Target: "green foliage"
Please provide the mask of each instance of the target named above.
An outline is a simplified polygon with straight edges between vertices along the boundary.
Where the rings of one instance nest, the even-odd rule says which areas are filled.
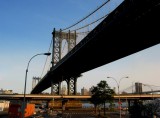
[[[114,92],[112,88],[111,90],[110,88],[107,83],[107,82],[103,80],[104,81],[99,81],[101,82],[96,85],[98,86],[92,86],[91,90],[92,94],[92,96],[90,100],[96,107],[97,105],[105,103],[107,100],[109,101],[113,100],[113,96]]]
[[[154,100],[146,102],[145,100],[145,104],[141,103],[143,102],[138,100],[136,101],[134,101],[134,103],[129,109],[130,115],[131,113],[131,118],[144,118],[142,117],[147,118],[152,118],[154,114],[155,115],[158,111],[159,113],[160,108],[159,110],[160,106],[160,100],[158,99],[155,100],[153,101]]]
[[[135,100],[133,105],[129,107],[129,113],[131,114],[131,118],[143,118],[142,114],[145,109],[144,105],[143,105],[142,101],[136,100]]]
[[[148,116],[152,117],[154,115],[158,112],[160,111],[160,100],[158,99],[156,99],[152,101],[147,101],[149,102],[144,105],[145,107],[145,111],[147,115]]]

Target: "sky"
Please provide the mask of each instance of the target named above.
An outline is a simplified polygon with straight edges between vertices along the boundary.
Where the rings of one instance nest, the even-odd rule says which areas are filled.
[[[47,52],[49,51],[50,43],[52,39],[52,34],[53,28],[59,29],[62,28],[62,29],[71,25],[76,22],[90,13],[96,8],[106,1],[104,0],[43,0],[0,0],[0,89],[9,90],[13,90],[14,93],[23,93],[24,90],[25,74],[28,62],[33,55],[37,54]],[[160,44],[149,48],[126,57],[84,73],[82,75],[78,80],[77,86],[79,91],[84,87],[88,89],[92,86],[96,86],[101,80],[106,80],[111,88],[117,87],[115,80],[106,77],[110,76],[114,78],[118,81],[122,78],[120,85],[120,90],[126,89],[127,87],[132,86],[133,83],[137,82],[141,82],[145,84],[160,86]],[[42,76],[43,69],[46,58],[46,56],[42,55],[36,57],[30,62],[27,79],[27,93],[30,93],[32,86],[32,76],[38,77]],[[119,2],[121,0],[113,0]],[[116,3],[111,6],[112,7],[118,3]],[[46,90],[50,92],[50,88]],[[127,76],[130,78],[123,78]]]

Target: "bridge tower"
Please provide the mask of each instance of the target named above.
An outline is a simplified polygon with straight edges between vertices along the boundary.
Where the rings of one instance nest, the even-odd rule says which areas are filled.
[[[53,46],[52,51],[52,67],[56,66],[56,65],[62,58],[62,51],[63,51],[62,47],[62,43],[63,39],[64,41],[65,39],[68,44],[68,48],[67,46],[68,51],[67,53],[73,49],[75,47],[76,43],[76,31],[71,32],[70,30],[66,32],[62,31],[61,29],[58,31],[55,30],[55,27],[52,33]],[[66,80],[67,84],[68,95],[69,94],[73,93],[76,94],[77,84],[76,86],[77,80],[77,79],[73,77],[70,77],[72,78]],[[58,82],[60,83],[55,83],[51,82],[51,94],[60,94],[61,90],[61,83],[64,79],[62,79],[62,80]],[[63,74],[62,77],[63,78]]]
[[[61,30],[57,31],[56,32],[55,27],[52,33],[53,44],[52,59],[52,66],[54,66],[60,61],[62,53],[62,41],[65,40],[67,41],[68,45],[68,52],[70,51],[75,47],[76,43],[76,31],[72,32],[70,32],[70,29],[68,32],[64,32],[60,29]]]
[[[135,85],[135,93],[137,94],[141,94],[142,92],[142,83],[136,82]]]
[[[38,77],[33,77],[32,80],[32,90],[40,80],[40,78]],[[37,81],[38,81],[38,82],[37,83]]]
[[[67,91],[68,95],[69,95],[73,94],[76,95],[77,91],[77,77],[72,77],[68,80],[66,80],[67,84],[67,88],[68,92]]]

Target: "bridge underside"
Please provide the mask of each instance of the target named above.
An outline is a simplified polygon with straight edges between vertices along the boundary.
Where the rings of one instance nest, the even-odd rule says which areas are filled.
[[[57,83],[62,80],[63,75],[63,80],[68,79],[71,77],[76,76],[82,73],[98,67],[109,63],[137,52],[155,45],[160,43],[160,30],[159,32],[160,24],[160,20],[159,16],[160,10],[160,5],[159,0],[126,0],[117,8],[100,24],[91,32],[70,52],[54,67],[46,75],[31,92],[32,94],[39,93],[51,86],[51,80],[53,83]]]

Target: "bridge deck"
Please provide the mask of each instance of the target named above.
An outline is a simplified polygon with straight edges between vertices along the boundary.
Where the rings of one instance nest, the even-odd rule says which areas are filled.
[[[48,101],[46,100],[60,99],[62,100],[63,98],[68,99],[74,99],[83,100],[87,100],[92,97],[89,95],[64,95],[63,96],[59,95],[49,95],[33,94],[27,94],[26,97],[27,100],[44,100]],[[152,94],[154,95],[150,94],[128,94],[124,95],[116,95],[112,96],[115,98],[113,99],[119,99],[120,96],[120,99],[124,100],[129,99],[139,99],[144,100],[156,98],[160,98],[160,94]],[[24,95],[22,94],[14,95],[8,94],[2,95],[4,94],[0,94],[0,100],[20,100],[24,101],[23,100]]]

